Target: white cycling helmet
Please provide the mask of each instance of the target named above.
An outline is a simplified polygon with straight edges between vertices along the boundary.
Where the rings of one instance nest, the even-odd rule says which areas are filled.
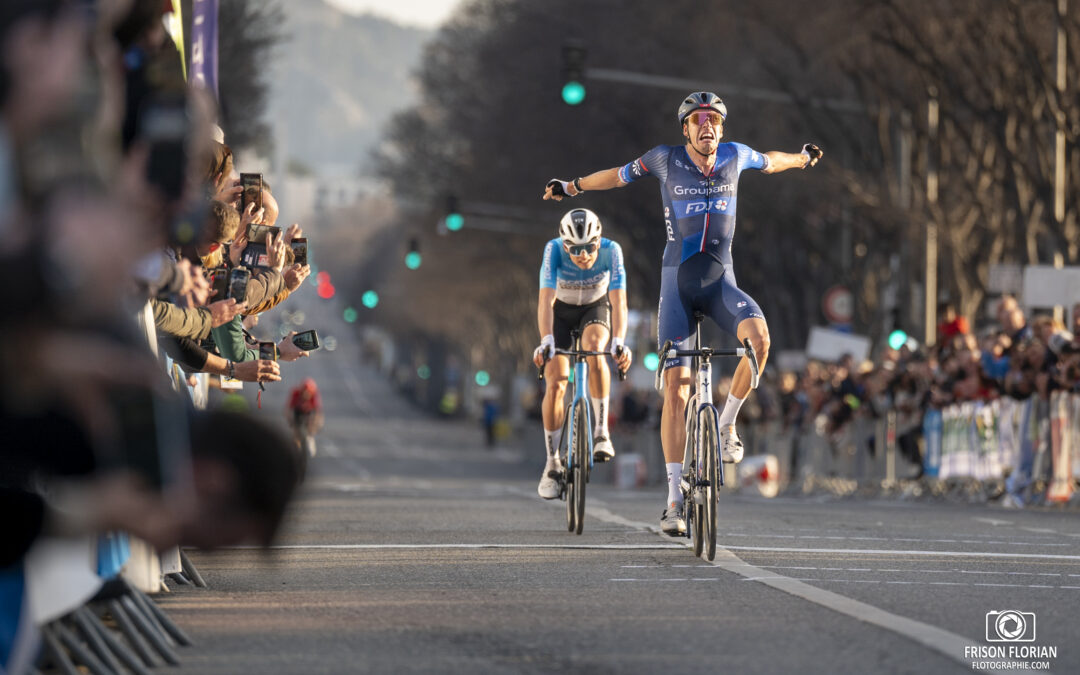
[[[565,214],[560,221],[559,234],[564,244],[575,245],[583,245],[594,241],[598,241],[601,235],[602,227],[600,220],[593,211],[583,208],[575,208]]]

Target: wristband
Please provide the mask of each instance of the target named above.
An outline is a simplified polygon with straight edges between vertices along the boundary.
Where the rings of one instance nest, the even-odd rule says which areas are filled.
[[[228,377],[235,380],[235,363],[231,360],[227,360]]]
[[[573,186],[574,186],[578,193],[583,193],[584,191],[580,184],[581,178],[577,176],[572,182]]]

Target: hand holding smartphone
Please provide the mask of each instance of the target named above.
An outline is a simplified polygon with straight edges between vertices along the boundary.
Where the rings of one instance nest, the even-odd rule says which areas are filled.
[[[246,288],[251,275],[250,271],[243,267],[236,267],[229,271],[228,289],[225,298],[235,299],[239,303],[246,301]]]
[[[294,257],[294,263],[302,265],[308,265],[308,246],[306,237],[296,237],[291,240],[290,244]]]
[[[265,360],[278,361],[278,352],[277,345],[273,342],[259,342],[259,360]]]
[[[255,204],[254,211],[257,212],[262,208],[262,200],[263,178],[262,174],[240,173],[240,184],[242,188],[240,208],[240,213],[244,213],[249,204]]]
[[[320,348],[321,345],[316,330],[312,329],[306,331],[300,332],[293,336],[292,341],[295,346],[304,351],[312,351]]]

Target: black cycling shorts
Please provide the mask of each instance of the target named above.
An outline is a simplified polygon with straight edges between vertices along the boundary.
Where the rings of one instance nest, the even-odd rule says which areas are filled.
[[[607,328],[610,335],[611,325],[611,304],[606,294],[601,299],[587,305],[574,305],[555,300],[554,307],[553,335],[556,347],[562,349],[571,349],[573,345],[570,333],[572,329],[584,332],[585,327],[591,324],[598,323]]]

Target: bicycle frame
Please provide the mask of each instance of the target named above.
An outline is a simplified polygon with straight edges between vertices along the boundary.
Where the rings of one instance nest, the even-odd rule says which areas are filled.
[[[593,465],[593,444],[592,431],[593,427],[591,403],[589,399],[588,386],[589,368],[585,356],[578,354],[573,357],[574,394],[571,401],[567,407],[563,423],[568,427],[570,435],[567,439],[568,458],[567,469],[573,468],[573,434],[576,427],[573,423],[572,416],[579,400],[585,400],[585,423],[590,471]],[[580,351],[580,334],[573,330],[572,334],[574,338],[573,351]]]
[[[693,449],[698,441],[696,437],[702,427],[701,420],[702,415],[710,415],[715,418],[716,424],[715,428],[719,428],[719,412],[713,403],[712,386],[712,370],[711,357],[713,353],[711,349],[701,347],[701,322],[697,320],[695,343],[695,350],[702,354],[693,358],[692,369],[695,373],[695,384],[694,391],[687,403],[687,411],[693,411],[694,418],[686,414],[686,439],[684,447],[683,473],[687,474],[694,453]],[[719,487],[724,485],[724,471],[718,471]]]

